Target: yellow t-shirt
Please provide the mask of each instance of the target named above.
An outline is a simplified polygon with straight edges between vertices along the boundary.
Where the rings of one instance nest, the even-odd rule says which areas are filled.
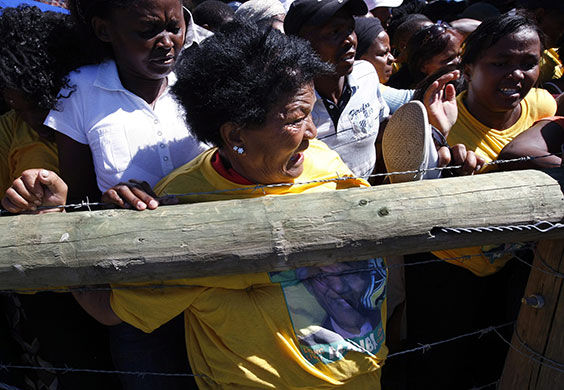
[[[13,110],[11,110],[0,117],[0,199],[4,197],[5,191],[11,186],[13,181],[20,176],[24,170],[34,168],[44,168],[58,173],[58,158],[56,144],[43,139]]]
[[[379,389],[380,369],[387,354],[385,342],[386,300],[386,273],[382,258],[363,262],[338,263],[325,267],[304,267],[289,271],[163,281],[157,283],[190,286],[155,289],[112,290],[111,307],[121,319],[149,333],[180,313],[185,312],[186,344],[193,371],[200,389],[278,388],[283,389],[325,389],[337,387],[345,389]],[[183,202],[192,202],[280,195],[333,190],[340,188],[369,186],[364,180],[355,179],[260,189],[231,182],[217,173],[211,164],[215,148],[201,154],[193,161],[177,169],[156,185],[156,193],[180,194],[188,192],[207,192],[242,188],[246,190],[180,197]],[[312,141],[305,153],[304,172],[295,182],[320,180],[353,175],[336,153],[319,141]]]
[[[538,82],[543,83],[549,81],[553,79],[560,79],[564,72],[564,67],[560,58],[559,53],[557,48],[551,48],[544,51],[540,63],[540,73]]]
[[[556,103],[554,99],[546,90],[533,88],[521,102],[522,114],[514,125],[507,129],[503,130],[492,129],[483,124],[471,115],[464,104],[465,92],[457,97],[458,111],[458,118],[448,137],[449,145],[464,144],[470,150],[474,151],[488,162],[496,160],[502,149],[518,135],[533,125],[538,119],[555,115],[556,109]],[[511,258],[511,254],[500,255],[498,250],[503,249],[509,250],[518,244],[507,244],[499,246],[488,246],[456,249],[432,252],[438,257],[444,259],[471,256],[465,259],[447,261],[451,263],[468,269],[478,276],[486,276],[494,273],[501,269]],[[483,172],[492,170],[491,166],[481,171]]]

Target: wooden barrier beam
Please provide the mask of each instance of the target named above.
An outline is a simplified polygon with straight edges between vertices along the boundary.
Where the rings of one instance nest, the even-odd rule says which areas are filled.
[[[129,281],[141,281],[282,270],[300,266],[327,264],[339,261],[361,260],[377,256],[411,253],[477,245],[564,237],[564,229],[543,233],[535,231],[509,231],[486,233],[440,233],[435,227],[470,227],[527,224],[539,221],[561,222],[564,217],[564,202],[560,185],[564,179],[561,169],[547,173],[536,171],[510,172],[319,193],[161,207],[154,211],[112,210],[31,216],[27,215],[0,218],[0,289],[34,288],[93,284]]]
[[[538,296],[544,300],[542,307],[537,308],[522,304],[511,345],[513,347],[509,350],[499,388],[501,390],[527,389],[532,390],[547,390],[562,389],[564,385],[564,281],[564,240],[547,240],[539,243],[525,292],[525,297]]]

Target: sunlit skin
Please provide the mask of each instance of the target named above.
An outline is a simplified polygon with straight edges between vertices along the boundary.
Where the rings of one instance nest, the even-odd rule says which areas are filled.
[[[515,124],[521,114],[521,107],[520,103],[534,85],[539,75],[539,63],[541,52],[541,44],[538,34],[533,29],[524,28],[500,39],[497,43],[486,50],[476,62],[465,66],[465,76],[469,82],[468,92],[465,103],[470,113],[481,122],[489,127],[497,129],[506,129]]]
[[[395,62],[395,58],[391,53],[390,42],[388,34],[383,30],[374,40],[370,46],[360,59],[368,61],[373,65],[377,72],[380,81],[383,85],[388,81],[393,71],[393,63]]]
[[[335,65],[337,74],[343,76],[350,74],[353,68],[355,58],[357,43],[357,38],[354,31],[355,23],[350,11],[344,6],[326,23],[320,26],[304,26],[300,32],[300,36],[308,40],[314,50],[320,57],[324,61]]]
[[[458,64],[460,61],[460,54],[462,41],[462,37],[459,35],[455,35],[448,32],[450,38],[448,42],[447,47],[439,54],[433,57],[424,63],[421,69],[422,73],[426,75],[430,75],[434,73],[441,68],[448,65],[454,64]]]
[[[110,11],[107,18],[94,17],[92,22],[98,38],[111,45],[121,81],[124,87],[151,103],[166,86],[166,77],[172,70],[184,43],[186,28],[182,5],[179,0],[139,0],[135,5],[123,9],[117,8]]]
[[[281,99],[268,113],[265,122],[256,126],[248,126],[240,127],[230,122],[224,125],[221,130],[225,146],[220,149],[222,156],[231,166],[237,172],[254,183],[269,184],[292,182],[302,174],[305,157],[303,152],[309,147],[309,141],[317,136],[317,131],[312,121],[311,114],[315,101],[315,96],[313,84],[308,84],[301,88],[296,93]],[[241,148],[245,151],[241,155],[233,150],[233,146]]]

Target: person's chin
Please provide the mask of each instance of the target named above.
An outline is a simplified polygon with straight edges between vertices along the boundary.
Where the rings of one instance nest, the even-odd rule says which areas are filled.
[[[352,73],[354,65],[354,59],[350,60],[348,60],[339,62],[336,67],[336,71],[339,76],[346,76]]]
[[[151,62],[147,70],[147,72],[151,79],[160,79],[165,77],[169,75],[173,69],[174,65],[174,61],[172,64],[168,63]]]

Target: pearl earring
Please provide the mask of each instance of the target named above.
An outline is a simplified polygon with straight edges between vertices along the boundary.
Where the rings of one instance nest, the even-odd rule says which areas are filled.
[[[233,146],[233,150],[239,154],[240,154],[240,155],[244,153],[245,151],[243,147],[235,146]]]

